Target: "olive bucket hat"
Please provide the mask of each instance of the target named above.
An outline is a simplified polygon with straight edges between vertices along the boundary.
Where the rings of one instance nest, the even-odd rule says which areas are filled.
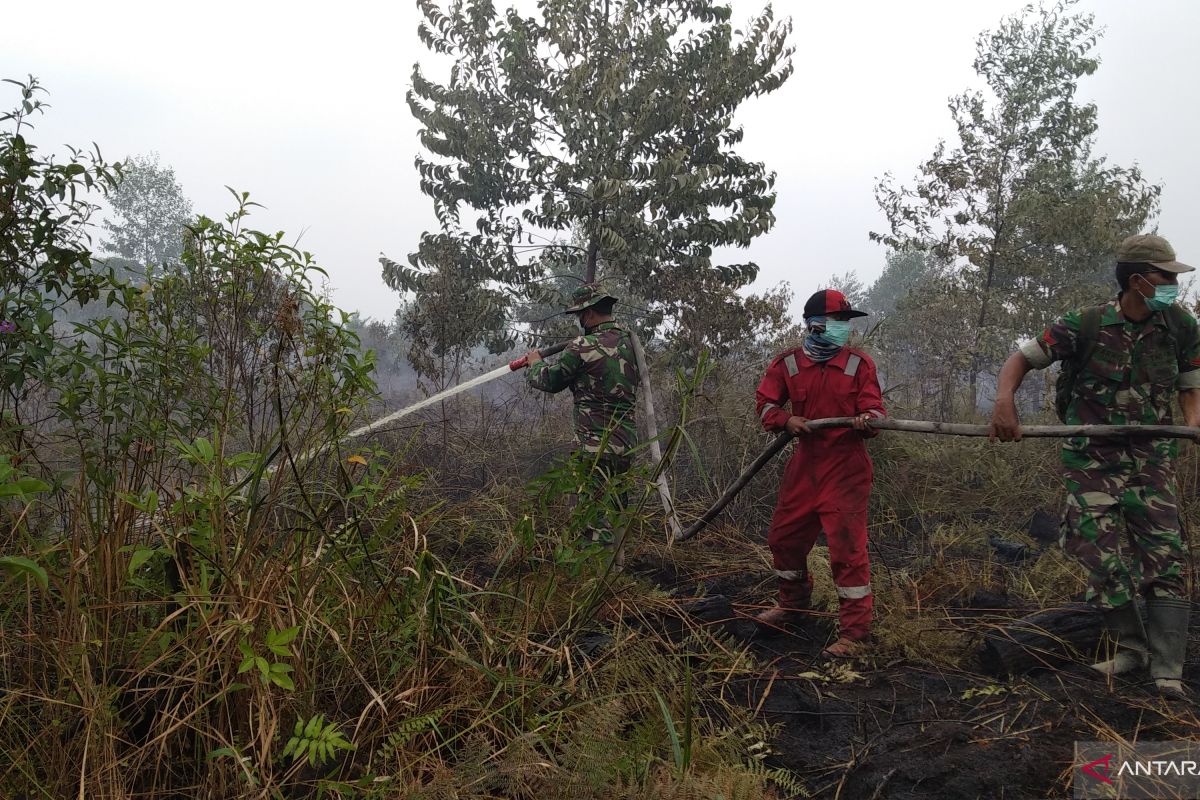
[[[618,299],[602,289],[599,284],[585,284],[574,290],[571,296],[571,304],[563,313],[578,313],[605,300],[611,300],[615,303]]]

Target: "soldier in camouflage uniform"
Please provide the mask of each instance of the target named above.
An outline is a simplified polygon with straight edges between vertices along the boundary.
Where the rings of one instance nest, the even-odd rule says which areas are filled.
[[[1166,696],[1185,697],[1181,681],[1190,606],[1185,590],[1183,570],[1184,557],[1173,463],[1179,445],[1175,439],[1074,437],[1065,440],[1061,452],[1065,483],[1069,493],[1063,523],[1063,547],[1089,572],[1088,598],[1102,610],[1107,629],[1117,648],[1114,657],[1093,666],[1104,675],[1121,674],[1148,665],[1159,690]],[[1028,369],[1043,369],[1055,361],[1064,362],[1064,380],[1073,381],[1062,416],[1066,424],[1173,424],[1173,403],[1178,395],[1186,426],[1200,426],[1200,339],[1195,318],[1174,303],[1179,273],[1194,269],[1175,260],[1175,252],[1161,236],[1143,235],[1127,238],[1118,249],[1116,274],[1121,290],[1117,298],[1100,307],[1070,312],[1054,321],[1038,339],[1027,341],[1008,360],[1000,373],[991,436],[1007,441],[1021,438],[1014,395]],[[1146,597],[1147,624],[1143,624],[1133,591]]]
[[[536,349],[528,352],[527,382],[535,388],[554,394],[569,387],[574,397],[574,424],[578,458],[582,460],[592,479],[580,491],[594,501],[602,496],[608,482],[628,471],[632,465],[632,452],[637,442],[635,407],[639,374],[629,332],[613,320],[612,311],[617,299],[595,285],[583,285],[572,294],[572,305],[563,312],[576,314],[585,333],[570,343],[554,366],[544,362]],[[605,520],[603,527],[592,529],[592,539],[606,546],[614,544],[611,523]],[[625,507],[624,495],[617,496],[618,505]]]

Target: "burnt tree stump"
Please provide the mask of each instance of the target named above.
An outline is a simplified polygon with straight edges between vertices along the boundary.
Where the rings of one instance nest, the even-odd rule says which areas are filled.
[[[1098,609],[1087,603],[1077,602],[998,624],[986,634],[979,655],[984,671],[994,675],[1020,675],[1036,669],[1054,669],[1070,662],[1089,661],[1096,654],[1104,631],[1102,616]]]

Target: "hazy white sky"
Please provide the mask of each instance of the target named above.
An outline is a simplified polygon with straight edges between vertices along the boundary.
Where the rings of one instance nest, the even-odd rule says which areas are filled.
[[[382,283],[377,257],[381,251],[401,261],[434,222],[429,200],[419,193],[413,160],[420,146],[404,98],[413,62],[429,58],[415,34],[415,3],[323,3],[208,0],[201,3],[43,1],[6,4],[0,29],[0,77],[39,76],[54,107],[38,123],[35,141],[46,147],[95,141],[110,159],[156,151],[173,169],[198,212],[219,217],[231,207],[226,185],[248,192],[266,207],[251,220],[264,230],[284,230],[329,270],[337,304],[379,319],[392,316],[398,297]],[[885,223],[872,198],[874,181],[887,170],[907,179],[951,128],[945,100],[971,83],[975,36],[1024,4],[1023,0],[874,0],[846,3],[775,0],[776,13],[793,17],[796,73],[782,89],[745,107],[743,155],[763,160],[778,173],[777,228],[736,260],[753,259],[762,267],[757,287],[791,281],[799,306],[829,275],[854,269],[868,282],[882,269],[884,252],[866,237]],[[1195,31],[1200,29],[1200,4],[1184,0],[1082,0],[1107,30],[1098,50],[1102,68],[1081,86],[1081,96],[1100,105],[1098,152],[1123,165],[1136,161],[1150,179],[1165,184],[1159,228],[1186,262],[1200,263],[1200,158],[1196,132],[1197,70]],[[738,21],[760,9],[764,0],[732,0]],[[9,108],[16,94],[0,88],[0,104]]]

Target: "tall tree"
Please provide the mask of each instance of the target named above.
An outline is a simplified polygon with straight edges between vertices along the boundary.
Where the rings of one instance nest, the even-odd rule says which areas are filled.
[[[1146,183],[1137,167],[1115,167],[1092,155],[1097,106],[1075,100],[1078,81],[1096,70],[1098,63],[1092,52],[1100,35],[1092,15],[1073,12],[1074,0],[1061,0],[1052,6],[1028,7],[978,38],[974,70],[987,83],[988,91],[969,90],[951,99],[948,105],[957,129],[958,144],[951,148],[942,141],[922,166],[913,188],[897,188],[889,174],[876,187],[877,200],[888,218],[889,232],[870,235],[892,247],[928,249],[957,267],[956,296],[965,293],[972,308],[962,322],[970,331],[966,367],[970,408],[976,408],[979,373],[996,365],[1018,335],[1050,311],[1098,294],[1097,278],[1105,272],[1105,257],[1122,237],[1139,230],[1154,213],[1161,188]]]
[[[938,272],[944,272],[936,260],[928,251],[917,249],[889,250],[885,257],[885,267],[879,277],[866,291],[863,298],[864,309],[880,317],[886,317],[895,311],[898,303],[924,283],[925,277]]]
[[[415,66],[408,98],[426,153],[416,158],[423,191],[431,197],[442,230],[424,235],[408,266],[384,263],[384,278],[397,289],[416,289],[418,274],[453,260],[478,281],[520,287],[543,272],[542,254],[581,261],[585,280],[617,273],[639,294],[673,310],[688,287],[716,279],[724,286],[739,287],[754,279],[755,264],[715,265],[712,251],[719,246],[744,246],[774,225],[774,173],[734,152],[744,133],[732,118],[743,100],[776,90],[790,75],[789,22],[776,23],[769,6],[742,30],[732,28],[730,6],[709,0],[543,0],[529,17],[512,8],[501,14],[490,0],[417,0],[424,18],[417,31],[428,48],[453,60],[446,83],[435,82]]]
[[[448,261],[416,276],[415,296],[403,303],[396,316],[397,331],[408,341],[407,360],[419,376],[430,382],[434,391],[440,391],[458,382],[473,349],[484,346],[492,353],[502,352],[507,346],[508,334],[502,299],[497,291],[477,283],[472,273],[453,261]],[[385,269],[390,261],[384,258]]]
[[[185,227],[194,217],[190,202],[184,195],[171,167],[160,165],[157,153],[146,156],[134,156],[125,162],[121,182],[108,197],[113,216],[102,224],[106,235],[102,244],[109,252],[130,260],[143,267],[154,269],[178,260],[182,253]]]

